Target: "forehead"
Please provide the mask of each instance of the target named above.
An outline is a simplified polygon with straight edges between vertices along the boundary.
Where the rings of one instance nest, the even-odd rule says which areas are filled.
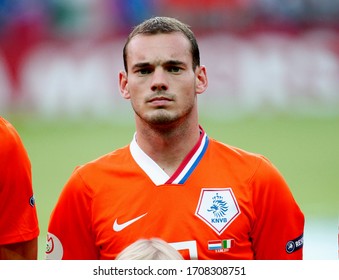
[[[133,63],[132,64],[140,62],[149,62],[151,63],[155,60],[179,60],[187,63],[192,62],[191,44],[187,37],[185,37],[182,33],[178,32],[173,32],[175,33],[149,35],[139,34],[132,38],[127,47],[127,60],[129,64]]]

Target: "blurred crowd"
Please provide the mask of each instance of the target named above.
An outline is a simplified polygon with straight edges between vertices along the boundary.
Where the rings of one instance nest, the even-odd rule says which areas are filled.
[[[162,15],[175,16],[188,23],[198,31],[224,30],[234,32],[242,32],[271,29],[292,31],[319,26],[339,30],[339,0],[198,0],[69,0],[0,0],[0,43],[15,35],[30,36],[30,40],[45,38],[59,38],[63,39],[87,36],[99,38],[124,34],[133,26],[149,16]]]
[[[198,36],[208,62],[212,64],[210,76],[214,87],[211,91],[222,93],[219,98],[238,98],[234,101],[252,108],[270,99],[280,107],[288,103],[294,95],[303,96],[308,100],[317,95],[327,104],[338,104],[339,38],[339,0],[0,0],[0,111],[31,104],[32,108],[46,112],[57,111],[59,107],[57,100],[62,100],[61,106],[63,111],[68,103],[70,113],[75,111],[73,104],[79,107],[79,111],[90,106],[96,110],[94,104],[82,104],[79,100],[85,102],[84,93],[95,95],[96,101],[99,83],[102,101],[97,107],[102,111],[102,106],[110,103],[112,88],[111,76],[105,76],[112,71],[111,67],[119,67],[121,46],[115,46],[116,52],[113,45],[124,41],[131,28],[150,16],[173,16],[189,24]],[[227,50],[222,57],[214,55],[215,50]],[[230,89],[225,89],[225,80],[227,85]],[[277,41],[283,44],[279,48]],[[258,72],[258,63],[262,68]],[[271,94],[274,87],[276,94]]]

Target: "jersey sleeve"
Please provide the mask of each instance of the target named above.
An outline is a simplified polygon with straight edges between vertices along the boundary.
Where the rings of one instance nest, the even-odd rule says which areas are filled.
[[[95,241],[92,233],[91,212],[91,205],[92,197],[91,192],[82,179],[77,168],[71,176],[69,180],[64,187],[57,202],[55,207],[52,212],[49,223],[48,228],[46,252],[46,259],[70,259],[75,260],[94,259],[98,259],[98,253],[95,245]]]
[[[38,237],[39,233],[39,228],[36,208],[33,193],[31,169],[31,164],[26,150],[15,128],[7,121],[0,117],[0,199],[1,197],[0,210],[1,215],[0,224],[0,245],[17,243],[31,240]]]
[[[255,259],[268,260],[295,260],[302,259],[303,255],[303,244],[304,216],[296,202],[285,180],[275,167],[267,159],[262,158],[259,166],[252,179],[252,188],[254,217],[254,223],[251,237],[253,244],[254,255]]]

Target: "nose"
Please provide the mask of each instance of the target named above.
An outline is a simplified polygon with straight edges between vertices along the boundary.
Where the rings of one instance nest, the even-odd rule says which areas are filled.
[[[153,73],[152,81],[151,86],[151,90],[154,91],[164,91],[168,89],[168,83],[166,77],[166,73],[161,69],[156,69]]]

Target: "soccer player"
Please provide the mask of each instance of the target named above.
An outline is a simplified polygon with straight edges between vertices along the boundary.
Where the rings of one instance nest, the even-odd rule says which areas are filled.
[[[37,259],[37,240],[39,233],[39,227],[32,186],[31,165],[27,152],[15,128],[4,118],[0,117],[0,197],[1,201],[0,206],[0,260],[22,259],[33,260]]]
[[[210,138],[199,124],[197,97],[207,89],[208,83],[206,68],[200,62],[198,45],[194,34],[187,25],[175,19],[166,17],[154,17],[138,25],[129,36],[123,50],[123,55],[125,70],[119,73],[119,83],[122,97],[130,101],[135,114],[136,132],[130,144],[75,169],[65,186],[51,215],[48,230],[46,259],[115,259],[122,250],[139,239],[157,237],[169,243],[180,252],[185,259],[302,259],[304,217],[283,177],[271,162],[263,156],[245,151]]]

